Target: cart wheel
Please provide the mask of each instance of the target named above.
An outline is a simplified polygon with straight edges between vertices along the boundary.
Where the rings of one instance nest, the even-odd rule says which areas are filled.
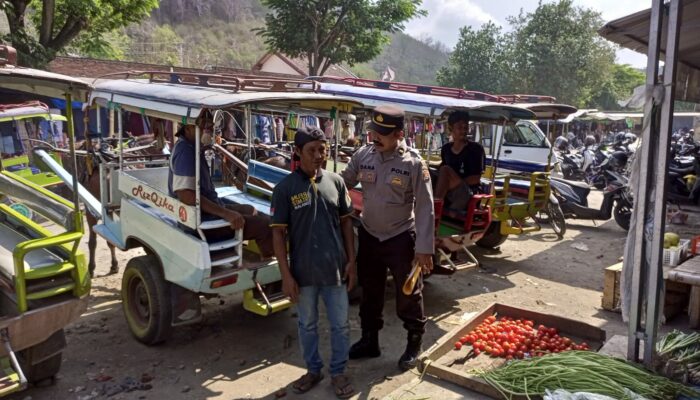
[[[165,341],[170,335],[172,328],[171,322],[170,289],[170,283],[165,281],[157,259],[153,256],[147,255],[130,259],[123,274],[122,285],[122,306],[127,323],[133,336],[139,341],[148,345],[153,345]]]
[[[52,335],[45,341],[39,344],[17,353],[18,361],[29,382],[33,384],[43,384],[45,381],[52,380],[59,371],[62,363],[62,351],[65,346],[65,335],[62,329]]]
[[[547,213],[549,217],[549,222],[553,230],[557,235],[559,239],[563,239],[564,235],[566,231],[566,226],[565,217],[559,205],[548,202],[547,207]]]
[[[478,241],[476,243],[478,246],[486,248],[493,248],[497,247],[502,244],[507,240],[507,235],[503,235],[500,231],[501,225],[504,221],[493,221],[489,226],[483,237]]]

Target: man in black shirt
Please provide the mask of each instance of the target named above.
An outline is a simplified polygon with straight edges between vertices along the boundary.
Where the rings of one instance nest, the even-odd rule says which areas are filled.
[[[444,145],[441,149],[441,162],[434,198],[438,200],[447,200],[449,208],[465,211],[472,194],[478,190],[481,175],[484,171],[485,157],[484,148],[478,143],[468,140],[469,124],[469,115],[464,112],[453,112],[448,118],[448,128],[454,141]]]
[[[319,128],[299,128],[294,137],[295,153],[300,159],[300,167],[284,178],[274,189],[271,206],[274,249],[282,276],[283,290],[297,305],[299,337],[308,372],[292,384],[294,392],[302,393],[311,389],[323,379],[322,369],[323,364],[318,351],[318,307],[319,297],[323,299],[330,324],[332,354],[330,364],[330,371],[336,397],[349,398],[355,393],[349,379],[344,373],[350,345],[348,315],[348,292],[354,286],[356,277],[354,238],[351,216],[353,212],[349,195],[343,180],[339,175],[321,169],[326,157],[327,145],[324,134]],[[289,263],[287,259],[287,238],[289,238]]]

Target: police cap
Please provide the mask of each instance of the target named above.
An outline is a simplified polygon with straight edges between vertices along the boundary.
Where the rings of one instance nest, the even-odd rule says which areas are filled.
[[[404,126],[404,111],[398,107],[387,105],[383,105],[375,108],[372,113],[372,117],[368,127],[369,130],[376,132],[382,135],[388,135],[397,130],[402,130]]]

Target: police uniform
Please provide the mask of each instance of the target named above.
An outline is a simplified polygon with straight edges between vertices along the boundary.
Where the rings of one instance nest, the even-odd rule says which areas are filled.
[[[359,230],[358,277],[363,293],[360,309],[363,338],[351,349],[350,358],[379,357],[378,332],[383,326],[382,314],[387,273],[387,268],[391,271],[397,294],[397,313],[408,333],[408,358],[415,358],[419,350],[426,320],[423,307],[422,280],[418,282],[413,293],[407,296],[402,292],[402,286],[410,274],[415,253],[432,254],[434,250],[434,217],[432,192],[429,172],[419,153],[407,147],[404,141],[400,141],[397,148],[389,154],[383,153],[372,144],[366,145],[353,155],[348,166],[341,174],[349,188],[361,183],[363,200],[362,225]],[[394,131],[403,127],[403,111],[394,107],[380,106],[373,112],[370,130]],[[403,363],[406,352],[399,363],[402,369],[411,368]]]

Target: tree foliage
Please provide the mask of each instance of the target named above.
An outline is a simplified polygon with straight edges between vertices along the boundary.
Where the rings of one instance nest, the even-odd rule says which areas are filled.
[[[71,44],[74,40],[79,39],[78,48],[97,50],[108,45],[103,35],[116,29],[141,20],[149,15],[152,9],[158,6],[158,0],[7,0],[2,8],[7,18],[10,32],[3,40],[10,42],[17,49],[20,64],[38,67],[43,66],[53,59],[57,53]]]
[[[388,34],[403,30],[403,23],[416,16],[426,14],[419,8],[422,0],[318,0],[312,1],[270,0],[261,0],[271,11],[265,16],[265,26],[257,30],[258,34],[263,37],[268,48],[273,51],[279,51],[291,57],[305,57],[308,61],[308,72],[310,76],[322,75],[331,64],[344,63],[351,65],[371,60],[381,52],[382,46],[388,42]]]
[[[501,28],[490,21],[482,26],[479,30],[475,30],[468,26],[462,27],[460,31],[460,39],[450,57],[448,64],[438,70],[436,78],[440,85],[493,93],[501,93],[508,91],[510,82],[507,74],[509,50],[507,36],[503,34]]]
[[[540,3],[533,12],[525,13],[521,11],[518,16],[508,18],[511,30],[504,34],[500,28],[489,22],[477,30],[467,27],[461,29],[459,41],[446,66],[438,71],[437,78],[441,85],[498,93],[528,93],[554,96],[561,102],[583,107],[595,107],[604,108],[617,107],[617,100],[630,96],[634,82],[639,82],[639,74],[629,66],[615,66],[615,54],[613,46],[597,35],[597,29],[604,24],[599,13],[590,9],[573,6],[572,0],[561,0],[551,3]]]

